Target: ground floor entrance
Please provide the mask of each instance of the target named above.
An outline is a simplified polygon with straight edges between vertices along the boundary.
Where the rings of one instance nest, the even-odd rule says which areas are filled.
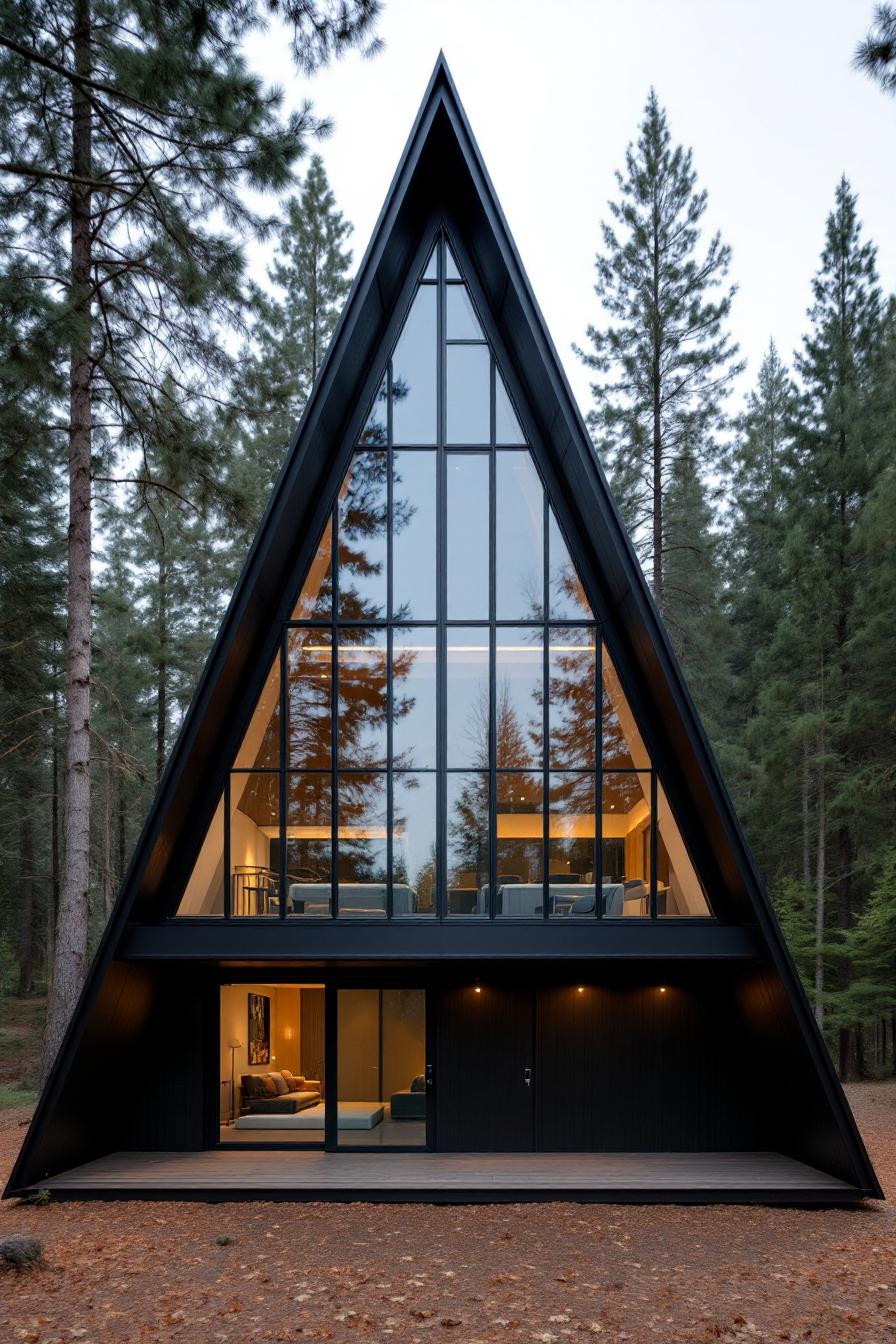
[[[757,1150],[764,1137],[763,1119],[754,1104],[753,1059],[733,1016],[726,1013],[718,986],[614,969],[577,981],[561,974],[535,982],[521,975],[476,974],[409,979],[387,974],[366,978],[328,973],[318,979],[236,980],[219,986],[220,1093],[216,1142],[225,1146],[465,1153],[562,1153]]]

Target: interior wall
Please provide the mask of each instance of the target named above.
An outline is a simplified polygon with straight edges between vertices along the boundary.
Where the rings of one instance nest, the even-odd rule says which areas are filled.
[[[307,1078],[317,1079],[322,1085],[322,1092],[325,1088],[325,993],[322,987],[303,988],[299,989],[300,999],[300,1073]]]
[[[425,1025],[425,991],[417,989],[385,989],[383,995],[383,1099],[388,1099],[393,1092],[409,1089],[413,1078],[424,1073],[426,1044]]]
[[[236,1038],[242,1044],[233,1051],[234,1077],[238,1095],[242,1073],[262,1074],[286,1068],[295,1073],[300,1073],[301,1034],[300,993],[297,986],[280,986],[260,983],[223,985],[220,992],[220,1048],[219,1069],[222,1116],[229,1116],[229,1094],[231,1078],[231,1052],[229,1041]],[[263,995],[271,999],[270,1021],[271,1061],[267,1064],[250,1066],[248,1060],[248,996],[250,992]]]

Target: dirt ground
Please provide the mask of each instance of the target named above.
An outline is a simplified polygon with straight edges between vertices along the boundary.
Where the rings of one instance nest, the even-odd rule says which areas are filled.
[[[227,1342],[383,1339],[405,1344],[415,1341],[565,1341],[589,1337],[632,1341],[801,1341],[874,1344],[896,1339],[896,1204],[873,1202],[862,1208],[813,1210],[742,1207],[637,1207],[560,1204],[448,1207],[302,1204],[64,1203],[37,1208],[10,1202],[0,1207],[0,1236],[27,1231],[43,1238],[46,1266],[30,1272],[0,1271],[0,1339],[31,1344],[131,1342]],[[849,1096],[885,1189],[896,1200],[896,1081],[851,1087]],[[0,1159],[5,1173],[23,1133],[23,1111],[0,1115]]]

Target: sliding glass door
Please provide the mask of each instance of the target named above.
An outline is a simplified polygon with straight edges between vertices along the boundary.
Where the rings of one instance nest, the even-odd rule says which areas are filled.
[[[336,992],[336,1143],[339,1148],[427,1148],[431,1123],[427,1058],[427,1029],[426,990],[419,988],[340,988]]]

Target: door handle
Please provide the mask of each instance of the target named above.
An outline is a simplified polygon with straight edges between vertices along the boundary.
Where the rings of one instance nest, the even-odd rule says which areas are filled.
[[[431,1064],[427,1063],[425,1067],[425,1084],[428,1089],[431,1089],[433,1085],[433,1068]]]
[[[532,1070],[529,1066],[524,1069],[524,1083],[527,1088],[531,1087],[532,1083]]]

